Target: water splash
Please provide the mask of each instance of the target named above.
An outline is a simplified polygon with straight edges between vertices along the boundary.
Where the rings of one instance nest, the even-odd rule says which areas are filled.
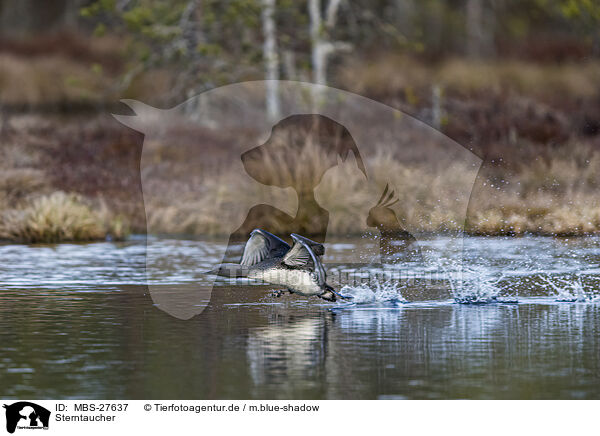
[[[501,303],[518,303],[518,299],[513,296],[506,296],[500,295],[504,290],[499,284],[503,277],[502,275],[498,276],[493,274],[486,267],[477,267],[471,266],[447,275],[452,295],[455,301],[460,304],[478,304]]]
[[[553,293],[557,302],[576,302],[595,303],[600,302],[600,295],[596,294],[592,291],[587,291],[580,277],[578,277],[574,280],[570,281],[561,278],[540,276],[540,279],[545,283],[540,285],[542,288],[549,289],[551,294]]]
[[[356,286],[351,286],[347,285],[342,288],[340,292],[344,297],[350,297],[349,302],[355,304],[362,304],[383,302],[396,303],[405,303],[408,301],[400,294],[403,287],[391,281],[380,283],[375,283],[371,286],[364,284]]]

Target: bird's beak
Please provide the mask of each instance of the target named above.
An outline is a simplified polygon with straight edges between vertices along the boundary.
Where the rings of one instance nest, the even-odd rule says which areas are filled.
[[[339,297],[343,300],[344,300],[348,301],[353,299],[355,297],[351,296],[346,296],[339,293],[335,291],[332,291],[335,295]]]

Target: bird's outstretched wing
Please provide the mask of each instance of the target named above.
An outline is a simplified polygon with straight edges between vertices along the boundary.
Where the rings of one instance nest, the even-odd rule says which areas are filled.
[[[310,239],[300,235],[294,233],[290,234],[294,241],[298,239],[303,241],[312,249],[313,253],[317,256],[323,256],[325,252],[325,248],[323,244],[314,241]]]
[[[262,229],[256,229],[251,232],[251,235],[245,246],[243,254],[241,259],[240,264],[246,266],[252,266],[266,259],[275,257],[282,256],[290,250],[290,246],[286,242],[274,235]]]
[[[291,248],[282,259],[282,263],[292,268],[308,268],[317,274],[317,281],[320,286],[326,282],[326,274],[319,257],[313,250],[312,244],[323,247],[322,245],[296,234],[292,234],[291,236],[294,241],[292,248]]]

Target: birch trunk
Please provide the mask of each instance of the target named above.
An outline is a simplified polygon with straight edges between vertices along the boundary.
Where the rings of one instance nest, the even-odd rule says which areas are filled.
[[[263,0],[262,19],[262,25],[264,37],[263,51],[266,73],[266,103],[267,115],[270,121],[273,121],[279,117],[280,109],[278,82],[279,78],[279,62],[277,50],[276,31],[274,16],[275,4],[275,0]]]
[[[466,8],[467,44],[467,53],[470,57],[477,58],[485,57],[491,55],[493,51],[493,20],[491,16],[491,5],[488,0],[467,0]]]
[[[326,9],[326,21],[323,23],[321,4],[321,0],[309,0],[310,33],[312,50],[311,55],[313,79],[314,84],[327,85],[327,62],[329,55],[338,50],[349,50],[351,45],[343,42],[333,42],[329,41],[324,30],[331,30],[336,26],[337,13],[342,0],[330,0]],[[316,95],[320,93],[315,90]]]
[[[325,68],[322,31],[321,3],[320,0],[310,0],[309,3],[310,29],[311,42],[312,48],[311,57],[313,73],[313,82],[319,84],[325,84]]]

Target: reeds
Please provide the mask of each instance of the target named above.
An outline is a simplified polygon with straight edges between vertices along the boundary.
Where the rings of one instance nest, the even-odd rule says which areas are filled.
[[[41,168],[44,161],[40,149],[33,145],[40,139],[25,133],[32,125],[45,129],[47,122],[39,117],[23,117],[16,122],[8,122],[0,145],[0,239],[25,243],[49,243],[69,241],[80,241],[103,240],[108,237],[114,239],[123,239],[128,233],[127,221],[121,214],[113,213],[101,198],[91,199],[75,193],[65,193],[52,186],[52,181],[47,172]],[[23,136],[13,135],[18,130]]]
[[[350,158],[327,171],[315,190],[315,200],[329,212],[328,232],[333,235],[359,234],[365,231],[367,215],[387,183],[394,187],[399,202],[393,207],[399,221],[408,231],[441,232],[460,229],[466,222],[467,231],[474,234],[516,235],[525,233],[571,235],[600,232],[600,197],[597,192],[600,181],[600,154],[593,152],[583,163],[563,157],[522,166],[517,173],[505,178],[502,183],[481,175],[474,186],[467,217],[454,200],[465,185],[467,170],[458,163],[446,166],[438,174],[394,160],[386,151],[380,151],[365,162],[373,176],[368,182]],[[241,224],[249,207],[267,200],[294,217],[297,199],[293,191],[264,186],[235,171],[222,168],[212,173],[205,171],[195,184],[182,189],[180,185],[166,179],[158,179],[147,185],[145,207],[150,231],[157,233],[204,235],[228,234],[232,231],[231,222]],[[123,237],[127,231],[122,212],[110,210],[100,202],[86,200],[80,196],[58,192],[39,195],[48,188],[43,185],[43,173],[30,169],[3,172],[0,181],[0,238],[24,242],[53,242],[103,239],[110,235],[115,238]],[[263,171],[280,180],[299,176],[304,170],[295,168],[295,174],[281,174],[282,167],[274,162],[263,167]],[[261,225],[275,232],[284,233],[296,230],[264,216]],[[315,176],[308,168],[304,173],[307,178]]]
[[[53,243],[71,241],[81,241],[104,240],[108,234],[116,239],[124,237],[126,229],[120,220],[106,220],[107,214],[100,209],[94,210],[79,196],[58,191],[46,196],[42,196],[30,201],[22,208],[5,212],[0,218],[0,238],[27,243]]]
[[[485,169],[475,182],[473,192],[463,190],[470,186],[469,168],[460,162],[441,163],[435,173],[430,167],[403,163],[395,159],[389,151],[381,149],[365,161],[372,177],[367,180],[350,157],[327,171],[314,191],[316,202],[329,212],[328,233],[332,235],[362,234],[367,228],[366,221],[370,209],[375,206],[384,186],[389,183],[399,201],[393,208],[399,223],[408,231],[437,233],[466,229],[470,234],[517,235],[528,233],[562,235],[582,235],[600,231],[600,197],[596,194],[600,181],[600,153],[587,147],[588,156],[581,161],[581,155],[566,153],[548,161],[524,162],[516,172],[506,176],[500,184],[496,179],[497,174],[487,175]],[[201,235],[229,234],[231,219],[241,224],[248,211],[247,204],[259,203],[273,192],[278,194],[269,201],[288,211],[298,202],[293,191],[274,191],[232,170],[221,168],[213,173],[205,172],[195,188],[185,193],[166,180],[156,180],[145,186],[153,200],[145,204],[151,231],[158,233],[183,233]],[[314,184],[314,169],[323,164],[323,156],[308,147],[300,164],[306,168],[293,168],[280,164],[276,157],[263,163],[261,169],[266,179],[282,181],[306,177],[306,185]],[[268,216],[263,216],[261,225],[275,232],[288,233],[298,229],[283,227]],[[463,205],[455,199],[469,194],[469,207],[465,216]],[[582,155],[586,146],[577,144]]]

